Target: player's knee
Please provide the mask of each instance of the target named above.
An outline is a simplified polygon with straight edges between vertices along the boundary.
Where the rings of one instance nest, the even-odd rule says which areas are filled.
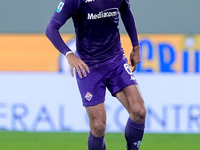
[[[94,125],[93,126],[93,131],[95,135],[99,137],[104,135],[105,133],[106,128],[106,124],[103,122],[99,122]]]
[[[131,118],[136,122],[139,123],[143,123],[145,120],[146,114],[146,110],[144,106],[142,106],[136,109],[132,109],[132,111],[130,113]]]
[[[103,123],[100,123],[96,125],[95,128],[96,132],[99,136],[104,135],[106,127],[107,126]]]
[[[146,111],[145,107],[143,107],[139,110],[138,115],[138,116],[141,121],[144,120],[145,120],[146,115]]]

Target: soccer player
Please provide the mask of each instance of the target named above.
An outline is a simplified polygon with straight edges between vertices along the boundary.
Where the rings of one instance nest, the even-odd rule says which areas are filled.
[[[127,143],[127,150],[138,150],[143,137],[146,112],[143,100],[138,89],[138,85],[129,66],[128,61],[124,54],[120,40],[119,25],[119,21],[120,15],[131,41],[133,47],[130,56],[130,61],[134,72],[140,60],[140,50],[135,23],[133,15],[130,8],[129,0],[62,0],[51,18],[46,30],[46,35],[57,49],[66,57],[70,66],[72,76],[74,76],[73,68],[75,68],[77,82],[82,99],[83,105],[86,109],[89,117],[90,125],[90,132],[88,140],[88,150],[106,150],[106,145],[104,139],[106,127],[106,112],[104,103],[105,99],[105,92],[107,87],[112,95],[118,99],[126,109],[130,116],[128,119],[125,129],[125,136]],[[72,16],[76,35],[76,46],[77,50],[75,54],[70,50],[61,37],[59,30],[65,23]]]

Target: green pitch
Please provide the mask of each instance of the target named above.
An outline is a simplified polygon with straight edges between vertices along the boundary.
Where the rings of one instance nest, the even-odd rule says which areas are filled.
[[[87,150],[87,141],[88,133],[41,133],[35,132],[37,133],[27,132],[0,132],[0,150]],[[200,150],[200,134],[145,134],[143,140],[140,150]],[[125,145],[125,141],[123,133],[106,133],[107,150],[126,150]]]

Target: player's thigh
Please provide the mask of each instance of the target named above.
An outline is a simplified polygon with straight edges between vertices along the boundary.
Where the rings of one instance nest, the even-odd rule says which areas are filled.
[[[116,96],[121,103],[122,103],[129,113],[129,114],[133,113],[137,113],[143,110],[144,112],[145,110],[144,102],[139,89],[138,85],[134,84],[134,85],[127,86],[127,87],[116,93]]]

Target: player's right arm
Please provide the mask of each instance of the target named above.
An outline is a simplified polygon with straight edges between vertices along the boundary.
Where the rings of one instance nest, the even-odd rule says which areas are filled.
[[[46,29],[46,35],[55,47],[64,55],[65,55],[68,60],[71,69],[71,73],[73,77],[74,75],[73,69],[75,68],[77,71],[79,76],[82,77],[82,72],[85,77],[86,75],[86,70],[89,74],[89,69],[88,67],[80,58],[76,57],[65,43],[62,38],[60,33],[59,30],[65,23],[75,12],[76,8],[75,3],[76,5],[75,0],[62,0],[52,17]]]

